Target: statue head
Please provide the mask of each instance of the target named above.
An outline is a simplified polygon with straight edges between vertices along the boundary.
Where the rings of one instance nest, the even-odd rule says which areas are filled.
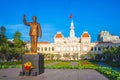
[[[33,22],[36,22],[37,18],[36,16],[33,16]]]

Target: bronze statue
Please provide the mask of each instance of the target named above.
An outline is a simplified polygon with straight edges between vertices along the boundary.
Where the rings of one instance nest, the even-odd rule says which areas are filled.
[[[37,45],[38,37],[39,35],[41,39],[42,36],[42,33],[41,28],[39,23],[37,23],[36,18],[37,20],[36,16],[33,16],[33,22],[27,22],[26,19],[26,15],[23,16],[23,21],[25,25],[30,26],[30,30],[29,34],[31,38],[31,52],[33,53],[37,53]]]

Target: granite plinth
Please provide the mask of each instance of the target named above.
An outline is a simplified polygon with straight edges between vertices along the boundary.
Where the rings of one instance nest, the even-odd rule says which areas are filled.
[[[22,71],[20,73],[21,76],[36,76],[40,74],[44,73],[44,56],[41,54],[24,54],[22,57]],[[27,74],[26,73],[24,69],[24,64],[29,61],[32,62],[34,68],[31,70],[29,75]]]

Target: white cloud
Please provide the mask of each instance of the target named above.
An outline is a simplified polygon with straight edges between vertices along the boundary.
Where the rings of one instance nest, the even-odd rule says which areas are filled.
[[[22,39],[25,40],[30,40],[29,31],[30,30],[29,26],[25,26],[24,24],[16,24],[14,25],[7,25],[6,28],[6,33],[9,39],[12,39],[14,35],[15,32],[18,31],[21,33],[22,33]],[[57,27],[56,29],[53,25],[49,24],[41,24],[42,34],[42,38],[41,39],[39,38],[38,37],[39,41],[44,41],[53,42],[54,38],[54,34],[55,35],[57,31]]]

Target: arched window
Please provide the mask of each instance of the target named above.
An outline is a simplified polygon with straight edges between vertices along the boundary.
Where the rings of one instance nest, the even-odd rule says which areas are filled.
[[[47,47],[45,47],[45,51],[47,51]]]
[[[97,50],[96,46],[95,49],[94,47],[95,51]]]
[[[52,51],[54,51],[54,47],[52,47]]]
[[[41,47],[41,51],[43,51],[43,47]]]
[[[93,51],[93,47],[92,46],[91,51]]]
[[[51,50],[49,46],[49,52]]]
[[[101,49],[102,48],[98,47],[98,51],[101,51]]]

